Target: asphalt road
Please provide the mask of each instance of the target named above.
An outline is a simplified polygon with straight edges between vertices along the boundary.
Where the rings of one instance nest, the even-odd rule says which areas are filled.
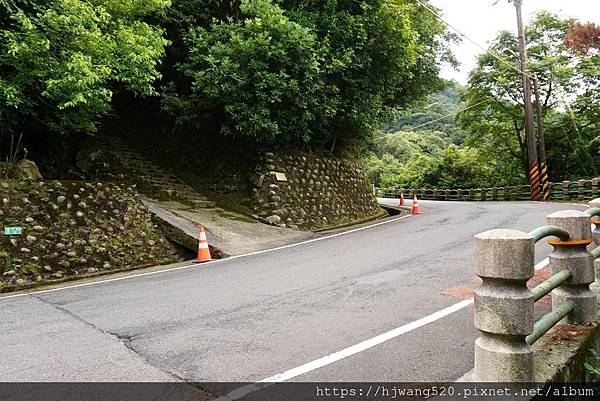
[[[473,287],[473,234],[495,228],[512,228],[528,231],[545,223],[544,216],[556,210],[585,208],[563,204],[431,202],[421,201],[423,214],[297,246],[178,270],[50,292],[0,299],[0,381],[255,381],[271,377],[415,321],[457,303],[462,299],[441,294],[446,288]],[[472,322],[472,310],[468,307],[350,356],[290,378],[295,381],[454,381],[471,369],[473,362],[473,343],[477,335]],[[547,245],[539,245],[537,260],[543,259],[549,250]]]

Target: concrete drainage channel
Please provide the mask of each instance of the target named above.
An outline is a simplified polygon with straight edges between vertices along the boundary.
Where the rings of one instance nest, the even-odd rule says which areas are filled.
[[[356,226],[359,226],[391,216],[405,215],[410,213],[410,208],[385,206],[375,215],[320,230],[304,231],[264,224],[255,220],[244,219],[242,215],[236,215],[232,216],[233,212],[224,213],[222,208],[194,210],[184,205],[173,202],[161,202],[147,199],[143,202],[153,215],[153,220],[167,238],[194,253],[198,251],[199,227],[203,226],[206,230],[206,234],[213,260],[242,255],[302,242],[323,236],[329,233]]]

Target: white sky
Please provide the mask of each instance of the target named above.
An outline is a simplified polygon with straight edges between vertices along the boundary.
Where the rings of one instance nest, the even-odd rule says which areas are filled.
[[[453,26],[485,48],[491,40],[495,38],[498,32],[502,30],[508,30],[516,33],[516,16],[514,4],[504,0],[499,0],[497,5],[493,6],[495,0],[430,0],[431,4],[442,10],[444,19]],[[600,0],[523,0],[523,14],[526,24],[539,10],[547,10],[566,18],[574,18],[584,22],[591,22],[600,23]],[[443,68],[442,74],[444,78],[456,80],[461,83],[466,83],[468,73],[474,68],[476,56],[483,51],[467,40],[463,39],[461,43],[453,47],[454,53],[461,64],[459,67],[460,71],[455,71],[450,67]]]

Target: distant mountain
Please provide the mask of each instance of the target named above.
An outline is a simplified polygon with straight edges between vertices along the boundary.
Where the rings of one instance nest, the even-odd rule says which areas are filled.
[[[460,110],[461,106],[460,101],[460,93],[464,88],[457,83],[452,81],[446,89],[440,92],[430,95],[422,104],[408,109],[395,111],[393,120],[387,123],[382,125],[381,130],[387,133],[391,133],[401,131],[437,131],[446,133],[455,144],[461,144],[464,140],[466,134],[457,123],[453,115]]]

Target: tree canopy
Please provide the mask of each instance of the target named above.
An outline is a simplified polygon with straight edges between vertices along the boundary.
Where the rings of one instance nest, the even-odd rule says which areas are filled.
[[[186,115],[184,123],[191,124],[207,111],[221,120],[223,133],[251,137],[259,143],[300,147],[323,151],[351,148],[368,138],[384,117],[383,108],[390,105],[405,106],[421,98],[430,91],[444,85],[438,74],[441,63],[453,61],[445,43],[452,39],[441,22],[421,7],[408,0],[347,0],[301,1],[242,0],[238,2],[225,2],[211,20],[207,19],[205,9],[195,10],[186,8],[191,14],[179,23],[172,15],[165,18],[176,28],[168,30],[179,36],[184,27],[193,27],[180,38],[173,38],[179,45],[177,55],[173,53],[173,60],[183,75],[172,79],[164,97],[164,108],[178,115]],[[179,15],[184,8],[176,6],[172,10]]]
[[[15,1],[10,9],[10,21],[0,28],[0,112],[4,127],[3,133],[10,131],[52,131],[63,134],[78,132],[94,132],[102,117],[111,111],[111,99],[116,91],[125,90],[144,96],[156,94],[154,83],[160,76],[157,67],[163,56],[167,41],[162,35],[162,30],[143,21],[148,14],[161,10],[171,3],[167,0],[92,0],[84,2],[76,0],[53,0],[48,2],[34,1],[21,2]]]
[[[429,97],[425,103],[415,107],[396,111],[394,120],[382,126],[383,133],[374,140],[365,163],[373,182],[383,186],[420,186],[465,188],[523,184],[527,181],[527,148],[524,126],[524,110],[522,82],[519,70],[517,38],[509,32],[501,32],[490,45],[489,51],[480,55],[476,67],[470,74],[467,87],[459,90],[460,98],[452,100],[452,87]],[[596,176],[599,166],[596,158],[600,153],[600,135],[598,135],[600,113],[600,54],[597,50],[596,25],[577,23],[542,11],[526,28],[531,75],[539,80],[550,179],[556,181]],[[450,143],[449,136],[457,135],[455,129],[465,134],[463,142]],[[453,113],[439,112],[440,105],[460,113],[455,117],[442,118]],[[453,121],[462,126],[462,130],[452,125]]]
[[[599,71],[600,60],[597,54],[579,54],[566,47],[565,40],[569,27],[569,21],[543,11],[526,28],[531,75],[537,78],[539,82],[551,178],[559,179],[592,175],[598,167],[592,155],[597,152],[598,109]],[[479,56],[477,66],[470,74],[468,87],[463,96],[467,110],[458,117],[469,134],[465,143],[498,160],[497,164],[509,183],[520,183],[525,180],[527,169],[527,150],[524,126],[524,107],[520,74],[515,57],[518,53],[517,38],[509,32],[501,32],[491,45],[490,51]],[[496,55],[510,62],[501,61]]]
[[[51,142],[55,137],[96,132],[103,119],[110,114],[128,115],[127,105],[115,111],[114,99],[122,94],[144,97],[160,96],[162,108],[189,135],[202,135],[207,124],[220,127],[220,133],[266,148],[285,147],[337,154],[360,149],[387,115],[386,108],[408,106],[445,85],[438,75],[442,63],[455,63],[447,44],[455,38],[448,33],[443,23],[423,7],[411,0],[184,0],[173,2],[169,0],[0,0],[0,118],[3,128],[0,136],[16,133],[43,135]]]

